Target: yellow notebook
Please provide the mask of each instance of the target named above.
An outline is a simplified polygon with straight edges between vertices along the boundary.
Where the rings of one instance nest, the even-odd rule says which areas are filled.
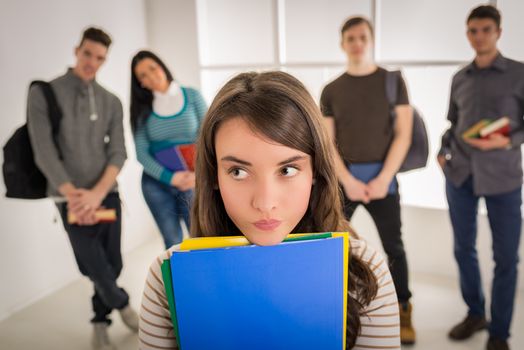
[[[95,216],[98,221],[98,223],[108,223],[116,221],[117,217],[116,216],[116,210],[114,209],[97,209],[95,212]],[[68,217],[67,219],[69,224],[76,224],[77,220],[76,216],[72,213],[70,212],[68,213]]]
[[[465,138],[479,138],[480,136],[480,130],[491,123],[492,122],[488,119],[483,119],[476,123],[465,131],[463,132],[462,137]]]

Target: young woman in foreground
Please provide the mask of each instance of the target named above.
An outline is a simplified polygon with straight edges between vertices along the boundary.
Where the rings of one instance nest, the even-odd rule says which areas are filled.
[[[351,231],[342,213],[340,194],[333,163],[333,148],[323,128],[320,111],[303,85],[290,75],[282,72],[243,73],[230,80],[217,94],[203,123],[197,149],[196,183],[191,232],[192,236],[243,235],[253,244],[262,245],[279,244],[289,233]],[[400,349],[398,307],[395,290],[387,265],[381,255],[352,233],[349,269],[347,349]],[[160,269],[161,262],[169,257],[178,246],[174,246],[156,259],[149,270],[142,302],[139,337],[140,349],[176,349],[176,341]]]

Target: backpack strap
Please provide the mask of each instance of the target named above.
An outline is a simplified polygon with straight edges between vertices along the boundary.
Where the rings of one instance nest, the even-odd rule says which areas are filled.
[[[386,95],[387,101],[388,101],[392,116],[394,117],[394,112],[393,114],[395,108],[398,95],[398,85],[400,77],[400,71],[386,71],[385,83]]]
[[[58,146],[58,135],[60,122],[62,118],[62,112],[58,104],[56,96],[52,87],[50,83],[45,81],[40,80],[36,80],[31,82],[30,87],[31,89],[34,85],[39,86],[44,95],[45,99],[47,103],[48,111],[48,117],[51,125],[53,141],[58,152],[60,160],[64,158],[63,157],[59,147]]]

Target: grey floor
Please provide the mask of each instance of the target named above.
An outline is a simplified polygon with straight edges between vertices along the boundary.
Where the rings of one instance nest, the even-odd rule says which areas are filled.
[[[91,285],[86,279],[81,279],[13,315],[0,323],[0,350],[53,349],[90,349],[90,326],[89,328]],[[414,321],[418,334],[417,345],[405,348],[416,350],[438,350],[485,349],[487,333],[479,333],[470,340],[458,343],[449,341],[446,337],[446,332],[452,324],[464,316],[465,309],[456,286],[456,282],[448,278],[416,274],[412,275],[412,288],[414,292]],[[138,307],[143,284],[149,263],[163,249],[160,240],[155,239],[139,247],[125,256],[125,266],[120,282],[130,293],[132,306]],[[137,335],[128,332],[116,313],[113,317],[114,322],[110,330],[110,337],[119,349],[137,349]],[[513,326],[513,336],[510,342],[513,350],[524,349],[524,333],[521,328],[524,323],[524,293],[518,295]]]

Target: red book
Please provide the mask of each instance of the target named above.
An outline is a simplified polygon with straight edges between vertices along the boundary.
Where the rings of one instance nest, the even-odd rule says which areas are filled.
[[[179,145],[178,147],[186,163],[188,170],[193,171],[194,171],[195,167],[195,158],[196,152],[195,145],[193,144],[190,144],[186,145]]]
[[[494,134],[500,134],[505,136],[509,136],[510,130],[510,121],[508,117],[501,117],[488,125],[482,128],[479,133],[480,137],[484,139],[489,137]]]

